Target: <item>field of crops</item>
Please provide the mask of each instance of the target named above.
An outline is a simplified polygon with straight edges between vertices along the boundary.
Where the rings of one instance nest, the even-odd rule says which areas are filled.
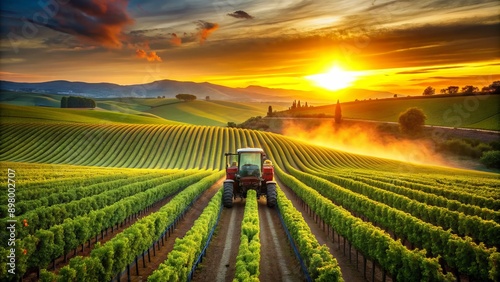
[[[54,123],[2,123],[0,139],[2,146],[0,150],[2,193],[0,199],[0,210],[5,226],[2,232],[0,280],[15,279],[9,272],[10,239],[9,220],[17,220],[14,236],[15,274],[19,277],[33,269],[41,269],[40,278],[45,281],[86,279],[92,281],[110,280],[118,274],[138,271],[150,253],[158,251],[183,213],[192,205],[197,205],[196,199],[224,175],[224,153],[243,147],[262,147],[273,162],[278,182],[278,208],[284,227],[297,252],[305,277],[320,281],[342,281],[342,270],[326,246],[320,245],[299,211],[303,208],[293,204],[284,191],[292,191],[328,233],[335,234],[346,242],[383,270],[381,278],[396,281],[454,281],[459,277],[464,281],[500,281],[500,181],[497,174],[424,166],[346,153],[303,143],[276,134],[231,128],[178,125],[82,124]],[[221,194],[217,191],[184,237],[176,239],[172,250],[147,281],[163,281],[184,280],[196,274],[193,270],[204,255],[211,256],[209,244],[221,212]],[[254,201],[247,200],[240,231],[238,255],[235,259],[236,281],[258,280],[262,265],[259,210]],[[92,250],[85,257],[65,258],[89,246]],[[163,201],[157,211],[146,213],[158,201]],[[108,232],[118,232],[108,240],[100,241]],[[57,259],[60,264],[56,273],[51,269]],[[115,230],[125,224],[131,224],[119,232]],[[8,183],[15,193],[11,195]]]

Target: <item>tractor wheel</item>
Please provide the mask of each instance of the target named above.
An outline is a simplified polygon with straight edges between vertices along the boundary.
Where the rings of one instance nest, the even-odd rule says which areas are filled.
[[[223,203],[224,207],[229,208],[231,208],[233,205],[233,183],[231,182],[225,182],[224,185],[223,190],[224,188],[223,195]]]
[[[268,184],[267,185],[267,196],[266,194],[267,200],[267,206],[272,208],[272,207],[276,206],[277,202],[277,198],[276,185],[275,183],[270,183]]]

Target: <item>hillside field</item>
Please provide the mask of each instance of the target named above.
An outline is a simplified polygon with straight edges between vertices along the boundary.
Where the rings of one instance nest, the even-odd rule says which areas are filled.
[[[352,102],[341,103],[342,114],[343,118],[369,120],[388,122],[397,122],[399,115],[407,109],[413,107],[421,108],[427,116],[426,124],[439,126],[473,128],[489,130],[500,130],[500,95],[480,95],[478,96],[452,97],[436,98],[421,98],[417,99],[403,98],[387,99]],[[335,110],[335,104],[332,105],[307,108],[287,112],[284,114],[293,116],[316,115],[328,115],[333,117]]]
[[[197,100],[190,102],[183,102],[176,99],[150,98],[128,98],[96,99],[97,107],[95,112],[69,109],[54,109],[60,107],[60,100],[63,95],[0,91],[0,106],[5,113],[0,114],[2,118],[13,121],[22,119],[36,121],[37,118],[51,120],[73,121],[78,122],[82,115],[85,122],[98,122],[99,118],[104,121],[132,123],[187,123],[196,125],[217,126],[226,126],[228,122],[241,123],[253,116],[265,116],[270,105],[277,111],[287,109],[286,103],[275,102],[270,104],[255,102],[238,102]],[[29,114],[21,116],[11,109],[21,109]],[[36,108],[16,108],[4,105],[19,106],[36,106]],[[74,113],[79,111],[83,113]],[[47,119],[50,115],[52,118]],[[120,113],[125,115],[117,115]]]
[[[304,262],[303,269],[292,277],[308,276],[321,281],[353,281],[352,267],[340,267],[349,264],[352,255],[344,256],[320,245],[317,240],[325,236],[341,247],[374,262],[373,278],[382,281],[387,277],[400,281],[453,281],[458,274],[464,280],[497,281],[500,256],[496,248],[500,243],[500,181],[498,174],[420,165],[346,153],[297,141],[277,134],[242,129],[188,125],[88,123],[22,123],[2,122],[0,157],[4,182],[17,186],[15,211],[7,209],[7,185],[3,187],[1,213],[6,225],[9,217],[18,219],[19,225],[16,240],[17,276],[8,274],[6,262],[0,270],[2,281],[25,275],[32,277],[38,268],[45,281],[104,277],[146,275],[150,281],[184,280],[191,275],[211,276],[219,265],[192,273],[199,255],[226,265],[224,252],[212,252],[208,238],[218,225],[217,218],[234,226],[213,238],[215,244],[233,241],[240,250],[227,255],[230,267],[226,274],[246,280],[249,276],[267,280],[277,271],[290,271],[283,268],[270,269],[260,258],[285,251],[278,243],[285,244],[287,236],[277,234],[289,233],[297,249],[297,257]],[[209,188],[224,175],[224,152],[233,152],[240,147],[262,147],[274,164],[279,196],[278,207],[260,220],[279,222],[279,216],[283,216],[283,225],[255,224],[254,218],[270,210],[264,205],[249,207],[253,212],[238,213],[239,220],[230,220],[232,211],[221,208],[221,190]],[[143,268],[144,255],[153,257],[152,250],[165,254],[154,258],[161,266]],[[174,242],[168,237],[180,221],[186,233],[175,235],[185,238]],[[250,268],[235,267],[248,248],[253,250],[245,259]],[[181,218],[185,212],[192,214],[192,222]],[[171,247],[159,249],[164,240],[172,243]],[[56,274],[51,270],[56,261],[60,271]],[[309,227],[317,224],[322,228],[313,232]],[[160,201],[160,205],[152,211],[148,208]],[[251,197],[239,206],[254,202]],[[7,250],[2,246],[0,253],[7,254]],[[96,261],[105,268],[95,268]],[[78,252],[86,257],[73,257]],[[62,257],[70,256],[69,264]],[[193,256],[185,256],[186,250]]]
[[[0,216],[3,226],[0,238],[2,242],[15,241],[15,246],[1,245],[0,281],[136,281],[218,281],[223,280],[250,281],[304,280],[325,281],[494,281],[500,281],[500,178],[498,173],[493,173],[418,164],[350,153],[315,145],[274,133],[221,126],[205,126],[211,123],[225,125],[231,118],[266,112],[268,105],[214,101],[181,102],[173,99],[115,99],[99,100],[97,109],[64,109],[46,106],[34,106],[31,95],[22,95],[0,104],[0,165],[1,171]],[[254,191],[249,191],[246,199],[234,199],[233,209],[222,208],[222,195],[226,164],[224,154],[245,147],[262,147],[274,167],[278,206],[267,207],[267,194],[257,199]],[[52,95],[43,100],[54,102]]]

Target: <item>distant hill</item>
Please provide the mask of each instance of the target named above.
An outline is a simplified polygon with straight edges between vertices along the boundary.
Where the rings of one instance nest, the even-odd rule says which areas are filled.
[[[0,81],[0,90],[23,92],[68,95],[78,95],[93,98],[120,98],[127,97],[154,98],[161,96],[167,98],[174,98],[176,94],[184,93],[196,95],[202,101],[207,95],[213,100],[236,101],[264,101],[269,102],[274,101],[279,102],[299,99],[318,103],[332,102],[328,97],[336,96],[349,97],[345,100],[352,101],[356,99],[379,98],[393,97],[394,93],[374,91],[361,89],[348,89],[339,91],[334,94],[326,92],[318,92],[273,88],[269,88],[258,86],[251,86],[244,88],[233,88],[206,82],[200,83],[186,81],[164,80],[155,81],[150,83],[131,85],[121,85],[110,83],[97,83],[73,82],[61,80],[36,83],[27,83],[4,81]]]

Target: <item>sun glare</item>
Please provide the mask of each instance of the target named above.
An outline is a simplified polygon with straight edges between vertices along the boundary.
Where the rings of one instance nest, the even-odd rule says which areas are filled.
[[[342,89],[348,87],[355,81],[357,76],[356,73],[343,70],[343,69],[338,66],[333,66],[328,72],[314,75],[306,76],[306,78],[314,82],[318,86],[333,91]]]

